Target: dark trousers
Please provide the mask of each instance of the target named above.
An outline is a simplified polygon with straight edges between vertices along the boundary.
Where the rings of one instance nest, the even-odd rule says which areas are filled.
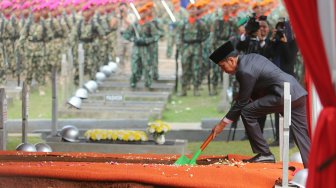
[[[267,95],[252,102],[247,105],[242,109],[241,114],[242,120],[244,124],[250,143],[252,149],[254,153],[261,153],[263,154],[270,153],[269,146],[264,138],[257,119],[271,113],[283,113],[283,109],[284,107],[282,98],[272,95]],[[304,96],[292,102],[291,107],[291,124],[290,128],[293,134],[294,140],[300,151],[302,158],[304,166],[307,167],[308,163],[308,158],[310,146],[310,139],[308,135],[306,113],[306,97]]]

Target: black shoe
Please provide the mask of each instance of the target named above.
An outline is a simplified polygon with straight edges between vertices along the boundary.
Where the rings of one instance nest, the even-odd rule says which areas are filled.
[[[271,144],[268,145],[272,147],[279,146],[279,141],[278,140],[274,140]]]
[[[275,163],[275,158],[273,154],[271,153],[269,154],[258,154],[252,158],[251,159],[243,160],[243,162],[256,163]]]
[[[182,92],[177,94],[177,96],[181,97],[186,96],[187,96],[187,92],[186,91],[182,91]]]

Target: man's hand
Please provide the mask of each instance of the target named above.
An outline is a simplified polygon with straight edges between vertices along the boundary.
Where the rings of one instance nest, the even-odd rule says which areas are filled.
[[[213,140],[217,135],[217,134],[221,133],[225,127],[228,123],[225,123],[225,122],[221,120],[216,126],[214,126],[213,130],[212,128],[213,136]]]

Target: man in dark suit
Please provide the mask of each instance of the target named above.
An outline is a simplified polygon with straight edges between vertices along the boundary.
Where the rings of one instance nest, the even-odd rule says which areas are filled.
[[[236,102],[231,108],[224,118],[213,128],[214,137],[223,130],[225,126],[236,120],[241,116],[243,122],[250,142],[251,147],[256,156],[245,162],[275,162],[275,158],[271,152],[268,145],[261,132],[257,119],[268,114],[277,112],[283,114],[284,100],[284,82],[289,82],[292,102],[291,107],[291,124],[290,128],[293,133],[295,141],[300,151],[304,166],[307,167],[308,163],[308,155],[310,147],[310,140],[308,136],[306,114],[306,97],[307,93],[297,81],[294,77],[284,72],[272,63],[266,58],[260,55],[256,54],[238,55],[231,42],[227,42],[219,48],[214,51],[209,58],[222,68],[223,71],[229,74],[235,74],[236,78],[240,85],[238,98]]]

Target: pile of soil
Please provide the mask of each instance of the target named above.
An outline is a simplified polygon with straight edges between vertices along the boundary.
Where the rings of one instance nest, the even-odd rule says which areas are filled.
[[[172,186],[179,187],[261,187],[273,187],[276,181],[281,177],[282,171],[282,163],[268,164],[250,164],[242,163],[241,159],[250,157],[236,155],[220,156],[202,156],[198,161],[196,166],[177,166],[173,163],[178,159],[179,155],[137,154],[109,154],[87,153],[63,153],[59,152],[45,153],[32,153],[11,151],[13,152],[0,152],[0,187],[108,187],[168,187]],[[302,164],[294,163],[290,163],[297,169],[303,169]],[[292,179],[292,171],[289,171],[289,179]]]

